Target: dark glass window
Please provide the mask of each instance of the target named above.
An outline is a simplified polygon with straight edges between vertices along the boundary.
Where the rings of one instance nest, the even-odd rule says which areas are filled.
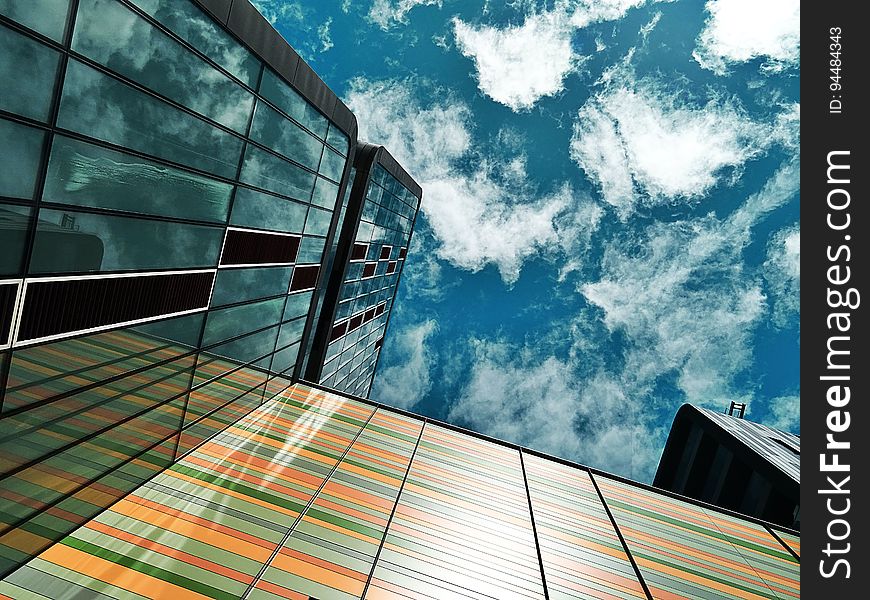
[[[393,273],[396,269],[397,263],[396,261],[390,261],[388,264],[386,273],[389,274]]]
[[[0,96],[0,109],[42,121],[48,120],[53,90],[60,56],[58,52],[26,36],[0,25],[0,79],[3,83],[3,92]]]
[[[377,265],[377,263],[366,263],[363,269],[362,278],[366,278],[374,276]]]
[[[237,171],[242,145],[242,140],[199,119],[74,60],[70,60],[66,74],[58,122],[58,126],[162,158],[187,165],[228,178],[233,178]]]
[[[0,0],[0,13],[58,42],[62,40],[69,10],[69,0]]]
[[[354,243],[351,255],[351,260],[365,260],[366,255],[368,248],[367,244],[358,243]]]
[[[305,131],[263,102],[258,102],[252,125],[250,137],[292,160],[301,164],[313,170],[317,169],[323,149],[323,143],[314,136]]]
[[[227,231],[220,265],[236,265],[286,263],[294,263],[296,259],[300,243],[300,237],[290,235],[264,232],[231,230]]]
[[[381,249],[379,257],[379,260],[388,260],[390,257],[392,251],[392,247],[388,245],[384,245]]]
[[[38,173],[40,156],[45,135],[43,131],[0,118],[0,146],[3,150],[3,166],[0,170],[0,195],[14,198],[29,199],[33,197],[35,181]]]
[[[371,321],[376,315],[376,307],[373,307],[365,311],[364,317],[364,321],[367,322]]]
[[[19,341],[31,340],[88,330],[155,317],[206,308],[214,277],[213,271],[164,275],[70,279],[55,281],[31,280],[26,290],[18,335]]]
[[[159,164],[148,160],[57,135],[53,143],[43,200],[52,202],[112,209],[130,212],[225,223],[233,186],[203,176]]]
[[[233,204],[230,221],[231,225],[273,230],[294,233],[302,233],[308,209],[308,205],[285,199],[242,187],[238,187]]]
[[[216,266],[223,234],[222,228],[71,211],[42,209],[39,214],[30,268],[31,273],[198,268]]]
[[[353,331],[360,327],[362,323],[363,319],[363,314],[361,313],[350,318],[348,325],[348,332]]]
[[[207,56],[250,87],[255,89],[261,63],[226,31],[205,14],[190,1],[166,0],[130,0],[137,6],[163,24],[182,39]]]
[[[5,346],[11,343],[11,333],[13,313],[19,287],[19,283],[0,283],[0,346]]]
[[[342,322],[333,326],[329,340],[331,342],[336,340],[343,336],[347,331],[348,321],[342,321]]]
[[[405,247],[401,247],[399,253],[399,259],[405,259],[407,254],[407,248]]]
[[[165,96],[240,133],[245,132],[253,105],[253,95],[135,13],[114,0],[80,0],[72,44],[73,49],[120,74]],[[106,35],[107,27],[111,29],[114,35]]]
[[[298,266],[295,268],[293,278],[291,282],[290,290],[291,292],[303,290],[315,287],[320,267],[319,265],[308,265],[306,266]]]
[[[315,175],[298,166],[253,146],[248,146],[241,175],[241,181],[251,185],[307,202],[310,201],[314,184]]]
[[[292,267],[268,267],[260,268],[222,269],[218,272],[210,306],[217,306],[228,304],[286,293],[292,273]]]

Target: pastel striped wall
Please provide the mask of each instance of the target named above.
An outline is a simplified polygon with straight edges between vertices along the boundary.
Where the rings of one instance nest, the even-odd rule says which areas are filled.
[[[86,523],[0,582],[0,598],[53,600],[150,598],[236,600],[354,600],[435,600],[720,599],[796,598],[799,594],[798,562],[783,544],[799,549],[799,536],[777,530],[781,543],[765,526],[616,479],[364,402],[277,379],[267,385],[278,394],[262,403],[264,384],[248,392],[248,374],[238,371],[241,394],[220,410],[200,417],[188,429],[187,454],[172,465],[175,436],[48,510],[19,536],[53,536],[71,523]],[[124,455],[124,438],[103,444],[95,454]],[[160,435],[160,422],[130,430],[129,436]],[[106,510],[104,499],[129,494]],[[180,406],[172,418],[182,419]]]
[[[525,453],[524,464],[550,600],[591,598],[612,599],[646,598],[644,591],[587,472]]]
[[[792,597],[790,589],[797,586],[797,571],[786,569],[779,573],[770,572],[758,557],[760,553],[771,550],[776,541],[770,535],[762,542],[756,527],[729,528],[725,534],[720,527],[726,523],[725,516],[718,512],[715,519],[698,505],[685,502],[610,478],[598,476],[596,480],[622,534],[654,598],[668,599],[683,598],[691,600],[711,598],[769,599]],[[786,561],[791,558],[781,547],[775,559]],[[768,585],[776,579],[779,585]]]

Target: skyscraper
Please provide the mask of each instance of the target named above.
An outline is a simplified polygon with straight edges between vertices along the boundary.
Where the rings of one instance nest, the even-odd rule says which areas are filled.
[[[720,506],[790,527],[800,529],[800,437],[734,416],[684,404],[676,415],[654,479],[655,486]]]
[[[306,374],[306,379],[320,382],[333,389],[364,397],[368,397],[386,329],[422,196],[422,190],[384,147],[362,144],[357,147],[349,197],[342,209],[346,214],[327,294],[332,300],[325,308],[315,340],[316,357]]]

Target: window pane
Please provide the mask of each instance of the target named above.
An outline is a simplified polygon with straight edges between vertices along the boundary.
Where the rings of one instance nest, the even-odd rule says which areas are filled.
[[[312,206],[308,213],[308,217],[306,221],[305,230],[305,234],[326,235],[328,231],[332,216],[331,212],[319,209]],[[306,262],[301,260],[297,260],[297,262]]]
[[[346,159],[338,154],[327,148],[323,153],[322,161],[320,165],[319,173],[337,182],[340,182],[345,167]]]
[[[279,328],[276,326],[220,345],[203,352],[204,356],[218,356],[230,359],[239,364],[247,363],[263,357],[273,352],[276,338]],[[267,357],[262,363],[267,369],[271,358]],[[198,371],[195,377],[199,378],[201,376]],[[200,382],[195,379],[195,385]]]
[[[238,132],[244,133],[253,105],[253,95],[137,15],[114,0],[80,0],[72,46],[76,50],[113,70]]]
[[[3,83],[3,92],[0,96],[0,109],[15,113],[45,122],[49,116],[52,94],[60,56],[58,52],[30,38],[0,25],[0,79]]]
[[[281,198],[238,186],[233,204],[230,221],[232,225],[295,233],[302,233],[308,206],[291,200]]]
[[[338,127],[331,123],[328,132],[326,141],[343,156],[347,156],[349,148],[349,143],[347,135],[338,128]]]
[[[232,189],[231,185],[150,161],[61,136],[55,136],[42,200],[60,203],[114,209],[123,211],[218,222],[225,223]]]
[[[284,305],[284,297],[218,310],[210,311],[203,340],[203,346],[211,344],[274,324],[278,324]]]
[[[278,338],[277,347],[282,348],[301,339],[306,320],[303,318],[299,318],[287,323],[282,324]]]
[[[281,320],[288,320],[300,316],[307,315],[311,304],[312,292],[308,292],[293,294],[288,296],[283,315]]]
[[[260,87],[260,93],[294,119],[322,139],[326,136],[328,124],[327,119],[311,106],[307,101],[269,69],[265,69],[263,75]]]
[[[62,40],[69,9],[69,0],[0,0],[0,13],[58,42]]]
[[[310,263],[320,263],[323,255],[323,249],[325,245],[325,239],[307,236],[303,238],[297,257],[297,263],[301,264]]]
[[[272,267],[265,268],[223,269],[219,271],[212,295],[211,305],[216,306],[286,293],[292,273],[292,267]]]
[[[100,139],[194,167],[229,178],[235,177],[242,146],[241,140],[203,121],[166,104],[74,60],[69,60],[57,126],[80,132]]]
[[[23,206],[0,204],[0,277],[18,275],[21,270],[22,258],[31,208]]]
[[[261,63],[221,27],[189,1],[167,0],[132,0],[132,2],[184,40],[252,88],[255,88]]]
[[[306,132],[264,103],[260,102],[257,107],[252,126],[250,137],[289,158],[313,170],[317,169],[323,147],[323,143],[313,136]]]
[[[30,269],[31,273],[128,270],[211,267],[216,265],[223,235],[222,228],[200,226],[116,216],[44,209],[40,212]]]
[[[310,200],[314,183],[315,175],[295,165],[252,146],[248,146],[241,175],[241,181],[265,189],[284,195],[290,196],[306,202]]]
[[[316,183],[312,200],[313,203],[333,211],[337,201],[339,188],[338,186],[324,179],[318,177]]]
[[[35,181],[38,173],[40,156],[45,135],[43,131],[6,120],[0,119],[0,146],[4,153],[4,164],[0,172],[0,195],[16,198],[29,199],[33,197]]]

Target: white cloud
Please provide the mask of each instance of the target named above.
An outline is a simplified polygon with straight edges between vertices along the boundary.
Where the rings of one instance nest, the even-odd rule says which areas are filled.
[[[320,52],[325,52],[331,49],[334,45],[334,44],[331,38],[330,28],[332,23],[332,18],[330,17],[322,24],[317,29],[318,37],[321,44]]]
[[[420,6],[436,6],[441,7],[441,0],[374,0],[368,14],[368,19],[384,30],[387,30],[396,25],[402,23],[406,23],[407,14],[415,7]]]
[[[791,395],[789,396],[781,396],[770,400],[769,409],[769,415],[764,424],[777,429],[788,432],[800,432],[800,395]]]
[[[484,145],[473,143],[472,116],[467,106],[439,90],[426,95],[438,99],[423,106],[415,95],[418,91],[408,82],[387,81],[373,82],[357,79],[353,81],[346,102],[359,118],[361,139],[375,140],[384,145],[424,188],[422,209],[438,243],[435,251],[439,257],[462,269],[477,271],[489,264],[495,265],[506,283],[511,284],[517,280],[524,260],[540,252],[561,247],[558,222],[568,214],[574,203],[572,190],[565,184],[546,194],[538,194],[526,175],[524,158],[520,155],[509,156],[488,154]]]
[[[736,396],[732,383],[735,377],[749,365],[752,357],[751,335],[766,311],[766,299],[759,283],[743,268],[742,251],[751,240],[751,230],[765,215],[793,198],[799,186],[799,165],[791,161],[777,171],[759,192],[750,196],[740,208],[722,222],[711,215],[697,220],[653,224],[646,229],[641,239],[615,239],[605,245],[601,276],[598,282],[583,284],[579,289],[588,301],[602,309],[607,329],[625,336],[628,346],[624,354],[625,370],[640,388],[651,388],[660,376],[672,377],[689,402],[717,406]]]
[[[530,348],[517,348],[503,342],[474,341],[473,346],[472,371],[470,379],[451,408],[447,418],[484,433],[542,451],[629,476],[650,480],[660,452],[662,432],[651,429],[640,412],[641,408],[619,383],[601,374],[584,381],[574,378],[574,365]]]
[[[453,19],[454,35],[460,52],[474,61],[479,87],[484,94],[517,112],[530,109],[541,98],[555,95],[563,91],[565,78],[584,60],[572,49],[572,38],[576,30],[594,23],[619,19],[630,9],[644,4],[646,0],[557,0],[552,10],[536,11],[526,15],[522,23],[501,27],[489,25],[472,25],[458,18]]]
[[[388,405],[404,409],[410,409],[420,401],[431,389],[430,370],[433,362],[427,342],[437,327],[435,320],[428,320],[422,323],[390,333],[391,342],[398,350],[398,354],[405,357],[405,361],[380,368],[373,387],[371,398]]]
[[[797,225],[779,232],[774,235],[768,245],[767,258],[763,266],[764,277],[768,284],[772,300],[773,322],[777,327],[784,327],[793,319],[800,314],[800,230]]]
[[[454,17],[454,33],[458,48],[463,55],[473,59],[477,73],[479,87],[486,95],[516,111],[529,109],[542,97],[555,95],[564,89],[563,83],[566,76],[575,69],[578,59],[572,50],[571,39],[574,29],[565,13],[554,11],[529,16],[522,25],[502,28],[487,26],[474,27]]]
[[[769,59],[764,68],[776,71],[799,64],[800,44],[800,0],[767,0],[760,2],[753,0],[709,0],[705,6],[709,16],[698,39],[698,44],[693,56],[702,67],[721,75],[726,74],[730,64],[744,62],[763,57]]]
[[[698,200],[730,174],[734,175],[745,162],[761,153],[771,142],[772,126],[752,121],[735,103],[728,101],[712,101],[700,107],[690,105],[648,80],[635,82],[631,76],[611,77],[602,91],[593,95],[580,110],[570,145],[571,156],[600,189],[603,200],[614,207],[623,220],[633,213],[638,204],[653,205],[679,201]]]

